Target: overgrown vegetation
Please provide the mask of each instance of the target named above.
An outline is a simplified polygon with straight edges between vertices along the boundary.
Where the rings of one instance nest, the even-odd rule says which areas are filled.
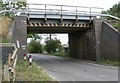
[[[27,5],[26,0],[21,0],[23,1],[17,0],[15,0],[11,2],[12,1],[5,0],[7,1],[4,1],[3,5],[2,3],[2,9],[5,10],[12,10],[10,9],[17,10],[22,10],[26,9]],[[13,17],[19,15],[19,13],[15,12],[6,12],[2,14],[4,15],[3,16]]]
[[[31,53],[42,53],[42,45],[39,41],[33,40],[32,39],[28,45],[28,51]]]
[[[104,11],[101,13],[108,14],[109,14],[120,18],[120,2],[118,2],[118,4],[113,5],[113,7],[106,11]],[[120,21],[117,21],[111,18],[108,17],[105,19],[115,21],[113,24],[112,22],[112,26],[119,30],[120,32]]]
[[[60,40],[56,39],[58,38],[52,39],[47,38],[45,41],[45,46],[44,47],[47,52],[51,54],[52,53],[53,53],[61,51],[61,44]]]
[[[108,14],[109,14],[120,18],[120,2],[118,2],[118,4],[113,5],[112,8],[108,9],[110,10],[104,11],[101,13]]]
[[[9,17],[3,16],[4,17],[0,17],[0,26],[1,24],[0,28],[1,32],[0,30],[0,36],[5,37],[6,37],[9,31],[9,28],[8,30],[10,23],[11,19]]]
[[[34,40],[41,42],[42,38],[42,36],[37,34],[29,34],[28,33],[27,38],[32,38]]]
[[[0,10],[2,10],[2,1],[0,1]]]
[[[31,38],[33,39],[29,42],[31,43],[28,43],[28,51],[31,53],[42,53],[43,50],[41,42],[42,38],[40,35],[34,34],[29,34],[28,33],[27,38]]]
[[[99,64],[104,64],[114,66],[120,66],[120,63],[119,65],[120,61],[114,60],[115,61],[109,60],[103,60],[99,62],[101,63]]]
[[[6,16],[2,16],[1,18],[0,16],[0,26],[1,24],[0,29],[0,39],[1,39],[0,43],[9,43],[10,41],[9,37],[8,36],[9,32],[9,28],[11,21],[11,19],[10,18]]]
[[[51,54],[57,56],[68,58],[69,58],[69,54],[64,52],[56,52],[54,53]]]
[[[12,20],[12,17],[16,16],[20,13],[15,13],[11,12],[13,13],[7,12],[0,14],[0,26],[1,24],[0,29],[0,43],[9,43],[10,42],[10,38],[8,37],[9,33],[9,27]],[[22,2],[18,1],[20,0],[14,1],[12,1],[12,2],[8,0],[4,1],[4,2],[1,0],[0,3],[0,10],[12,10],[10,9],[22,10],[26,9],[27,5],[26,4],[26,0],[22,0]]]
[[[16,70],[15,68],[16,72],[16,81],[56,81],[54,80],[50,77],[49,77],[45,71],[40,67],[38,67],[38,65],[34,62],[33,61],[32,66],[30,69],[28,62],[27,61],[19,60],[16,65]]]

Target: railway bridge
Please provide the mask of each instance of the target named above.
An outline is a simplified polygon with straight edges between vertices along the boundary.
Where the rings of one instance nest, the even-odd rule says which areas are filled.
[[[101,12],[103,9],[104,8],[90,7],[75,6],[63,5],[43,4],[28,4],[28,8],[25,10],[5,10],[0,12],[18,12],[20,13],[19,16],[15,17],[14,20],[13,40],[13,42],[16,42],[17,39],[20,43],[20,45],[19,54],[23,54],[26,53],[27,47],[27,34],[30,33],[34,34],[49,33],[67,33],[69,36],[69,53],[70,57],[78,58],[88,60],[100,61],[102,59],[108,58],[109,56],[109,59],[115,59],[118,57],[119,53],[118,49],[119,49],[120,38],[118,30],[115,29],[109,24],[102,19],[104,17],[109,17],[113,18],[117,20],[120,20],[120,19],[111,15],[105,14],[101,14]]]

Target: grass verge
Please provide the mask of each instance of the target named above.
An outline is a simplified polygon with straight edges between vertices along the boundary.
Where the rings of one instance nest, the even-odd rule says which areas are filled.
[[[101,61],[100,60],[100,64],[102,64],[114,66],[120,66],[119,62],[120,63],[119,61],[117,61],[105,60]]]
[[[56,52],[49,55],[51,55],[58,56],[66,58],[70,58],[68,53],[60,52]]]
[[[16,81],[56,81],[54,80],[50,77],[49,78],[49,74],[48,76],[47,74],[41,67],[37,67],[39,66],[34,62],[33,61],[32,66],[30,69],[28,62],[26,61],[20,60],[22,61],[19,60],[16,65]]]

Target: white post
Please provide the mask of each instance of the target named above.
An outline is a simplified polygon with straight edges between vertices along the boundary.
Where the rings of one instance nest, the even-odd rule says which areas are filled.
[[[24,54],[24,59],[26,62],[27,57],[26,59],[27,54]]]
[[[29,55],[29,59],[30,67],[32,67],[32,55]]]
[[[17,48],[20,48],[20,45],[18,39],[17,42]]]

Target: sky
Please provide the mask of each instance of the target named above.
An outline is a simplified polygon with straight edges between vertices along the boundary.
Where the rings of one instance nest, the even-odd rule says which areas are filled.
[[[80,6],[95,7],[105,8],[104,9],[104,10],[108,10],[110,8],[115,4],[119,2],[120,0],[27,0],[28,3],[32,3],[43,4],[50,4],[65,5]],[[59,39],[61,39],[59,40],[63,43],[61,44],[67,44],[68,42],[68,35],[66,34],[57,34],[57,36],[53,36],[53,37],[57,37]],[[42,43],[44,43],[44,40],[42,40]],[[30,41],[29,39],[28,42]],[[45,38],[44,36],[43,38]]]
[[[94,7],[101,7],[105,9],[105,10],[110,8],[111,7],[115,4],[119,2],[120,0],[27,0],[28,3],[34,3],[47,4],[54,4],[63,5],[67,5],[80,6]]]

